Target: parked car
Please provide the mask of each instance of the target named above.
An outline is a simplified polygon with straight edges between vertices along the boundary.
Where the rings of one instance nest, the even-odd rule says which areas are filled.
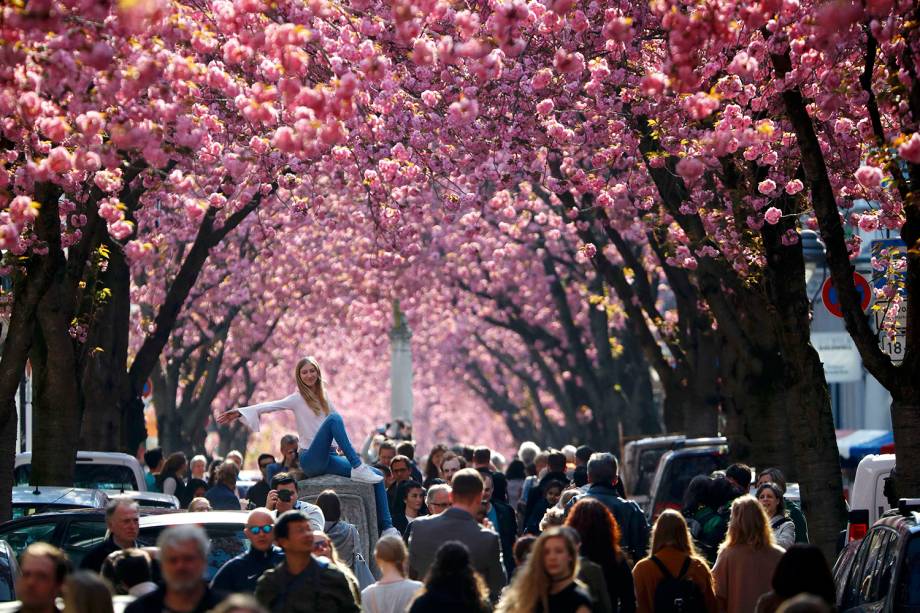
[[[859,463],[850,493],[847,533],[847,542],[862,540],[871,526],[890,509],[888,498],[885,494],[885,483],[895,466],[895,455],[891,454],[867,455]]]
[[[620,467],[620,477],[629,498],[635,501],[643,508],[647,507],[651,486],[661,457],[667,452],[671,450],[690,447],[727,444],[727,440],[723,437],[701,438],[688,438],[682,434],[669,435],[643,438],[629,442],[624,446],[623,460]]]
[[[47,486],[15,486],[12,490],[12,519],[37,514],[61,510],[85,508],[92,509],[104,508],[109,499],[105,492],[95,489]]]
[[[0,524],[0,539],[7,541],[17,556],[29,545],[35,542],[46,542],[59,547],[67,553],[74,565],[78,566],[88,551],[106,538],[107,528],[105,522],[105,514],[103,509],[73,509],[27,516]],[[154,509],[141,507],[140,512],[142,520],[147,515],[159,513],[179,513],[175,510],[167,509]]]
[[[143,471],[137,459],[126,453],[90,451],[78,451],[74,476],[74,487],[106,490],[109,493],[126,490],[137,491],[146,491],[147,487]],[[31,473],[31,452],[16,454],[15,465],[15,485],[29,485]]]
[[[656,519],[661,512],[669,508],[680,510],[686,489],[693,477],[703,474],[708,475],[714,471],[726,468],[729,464],[728,447],[725,443],[713,445],[686,447],[665,452],[660,459],[650,490],[650,495],[646,513],[652,521]]]
[[[862,540],[850,542],[839,556],[834,568],[837,608],[842,613],[869,612],[920,612],[920,499],[902,499],[897,510],[890,511],[874,523]]]
[[[244,530],[248,515],[247,511],[211,511],[213,512],[177,513],[165,513],[141,517],[138,543],[143,546],[155,546],[159,534],[168,527],[179,525],[199,525],[207,532],[211,545],[208,558],[207,579],[210,581],[222,565],[230,559],[246,551],[248,546],[248,541],[244,534]]]

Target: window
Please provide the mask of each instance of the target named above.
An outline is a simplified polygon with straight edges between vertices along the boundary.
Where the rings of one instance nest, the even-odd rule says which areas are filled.
[[[664,503],[672,503],[678,505],[682,503],[684,494],[691,480],[698,475],[708,475],[714,471],[725,467],[726,463],[724,456],[714,452],[704,454],[680,456],[673,457],[667,468],[660,487],[662,494],[662,500],[656,500],[656,505]]]
[[[13,526],[7,530],[0,532],[0,539],[6,540],[16,553],[17,557],[29,545],[35,542],[53,542],[53,537],[57,524],[51,520],[47,522],[31,523],[24,525]]]
[[[913,611],[920,610],[920,535],[914,535],[908,543],[905,550],[904,560],[901,567],[896,596],[894,610],[901,611]]]
[[[649,449],[642,451],[639,457],[636,482],[634,487],[633,495],[648,495],[650,487],[659,463],[660,459],[668,449],[663,447]]]
[[[79,505],[67,504],[22,504],[13,506],[12,518],[16,519],[42,513],[48,513],[58,511],[80,508],[86,508]]]
[[[115,490],[128,490],[137,491],[138,487],[133,470],[129,466],[110,464],[78,463],[75,468],[73,487],[94,489]],[[15,469],[16,485],[29,485],[31,470],[31,464],[21,465]]]
[[[896,558],[897,536],[892,530],[880,527],[872,530],[868,536],[864,539],[851,570],[843,608],[854,607],[880,600],[887,594],[891,579],[891,575],[885,576],[886,585],[881,586],[882,576],[887,568],[894,563],[894,559],[888,559],[889,544],[891,546],[891,557]]]
[[[107,528],[105,523],[101,518],[97,521],[77,520],[71,521],[67,528],[67,531],[62,544],[62,548],[69,556],[75,567],[79,567],[82,560],[89,551],[105,539]]]
[[[16,599],[15,595],[13,571],[10,559],[5,553],[4,550],[0,550],[0,602],[8,602]]]

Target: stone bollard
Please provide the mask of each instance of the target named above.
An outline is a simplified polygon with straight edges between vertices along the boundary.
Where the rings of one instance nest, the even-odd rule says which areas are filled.
[[[343,477],[332,475],[323,475],[298,481],[298,499],[315,504],[317,498],[322,491],[332,488],[341,500],[342,520],[356,526],[359,538],[358,550],[367,562],[370,569],[375,576],[379,576],[379,571],[373,556],[373,548],[379,536],[377,523],[374,490],[371,484],[359,482]],[[343,560],[346,564],[351,561]]]

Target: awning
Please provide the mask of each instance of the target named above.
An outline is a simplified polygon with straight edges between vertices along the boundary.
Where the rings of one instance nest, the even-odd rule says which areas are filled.
[[[883,430],[836,430],[837,445],[841,459],[850,464],[856,464],[864,457],[871,454],[894,453],[894,443],[892,431]]]

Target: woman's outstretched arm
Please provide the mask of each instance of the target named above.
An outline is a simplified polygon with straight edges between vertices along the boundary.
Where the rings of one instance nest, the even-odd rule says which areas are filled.
[[[298,394],[294,393],[289,396],[279,400],[275,400],[239,408],[227,410],[217,416],[217,422],[221,424],[229,424],[238,419],[242,419],[243,423],[254,432],[260,432],[260,414],[284,410],[296,411]]]

